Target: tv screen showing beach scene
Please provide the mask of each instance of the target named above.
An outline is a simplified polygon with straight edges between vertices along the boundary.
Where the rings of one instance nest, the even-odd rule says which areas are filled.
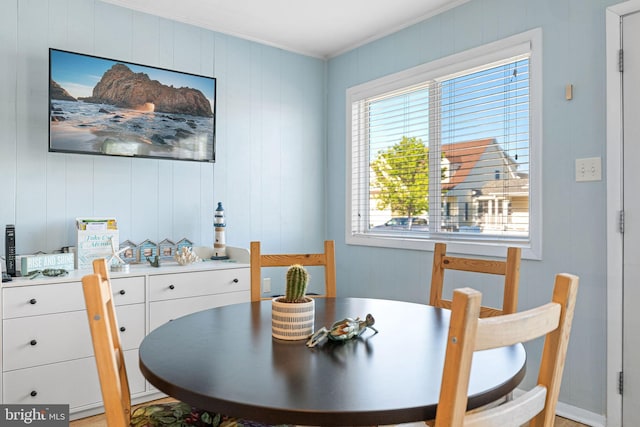
[[[49,54],[49,151],[56,152],[152,158],[215,162],[216,82],[214,78],[66,51],[51,48]]]

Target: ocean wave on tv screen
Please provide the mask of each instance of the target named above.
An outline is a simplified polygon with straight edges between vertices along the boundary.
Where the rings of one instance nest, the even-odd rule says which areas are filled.
[[[212,160],[214,147],[214,118],[136,110],[115,107],[111,105],[69,101],[53,100],[51,104],[51,120],[50,145],[53,150],[60,151],[135,156],[173,158],[193,160]]]

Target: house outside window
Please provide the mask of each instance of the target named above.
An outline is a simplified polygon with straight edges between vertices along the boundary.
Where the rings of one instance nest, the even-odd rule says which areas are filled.
[[[349,143],[347,185],[347,243],[377,246],[431,249],[434,241],[448,241],[464,253],[493,254],[487,248],[518,246],[523,247],[523,257],[540,258],[541,214],[540,202],[541,112],[541,31],[533,30],[528,32],[353,87],[347,91],[347,138]],[[407,227],[390,227],[394,219],[403,220]],[[412,227],[414,217],[429,225]]]

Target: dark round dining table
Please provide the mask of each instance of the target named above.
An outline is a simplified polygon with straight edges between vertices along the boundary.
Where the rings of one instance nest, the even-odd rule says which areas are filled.
[[[139,349],[140,369],[149,382],[162,392],[196,407],[262,423],[343,426],[394,424],[433,419],[437,408],[450,316],[450,311],[421,304],[390,300],[362,298],[317,298],[315,304],[315,330],[344,318],[363,318],[369,313],[373,315],[378,333],[368,329],[359,337],[344,342],[328,341],[309,349],[303,341],[281,341],[271,337],[271,301],[236,304],[205,310],[173,320],[150,332],[144,339]],[[523,345],[513,346],[474,353],[469,390],[469,410],[493,402],[509,394],[525,376],[526,354]]]

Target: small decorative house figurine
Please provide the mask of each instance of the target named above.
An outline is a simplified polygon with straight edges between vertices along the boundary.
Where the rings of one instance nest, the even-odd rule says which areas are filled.
[[[156,243],[151,241],[152,240],[147,239],[138,246],[139,258],[142,262],[148,258],[154,258],[158,255],[157,251],[158,247]]]
[[[179,240],[176,245],[176,250],[177,252],[181,252],[183,247],[187,247],[191,249],[193,247],[193,243],[188,239],[186,238],[182,238],[184,239]]]
[[[160,259],[164,260],[173,259],[173,258],[177,251],[176,248],[176,244],[172,241],[168,239],[165,239],[159,243],[158,246],[159,255]]]
[[[121,254],[121,258],[127,263],[133,263],[138,262],[137,253],[138,249],[138,245],[133,242],[129,240],[126,240],[120,244],[120,250],[125,250]]]

